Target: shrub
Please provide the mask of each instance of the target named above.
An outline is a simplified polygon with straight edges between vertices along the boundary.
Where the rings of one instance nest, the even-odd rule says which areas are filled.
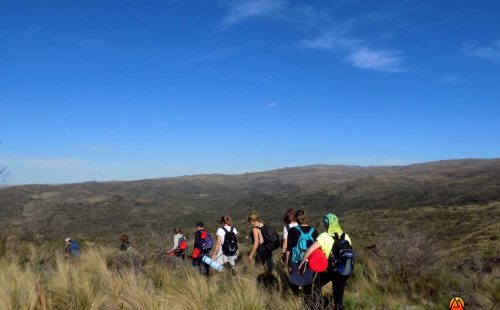
[[[433,242],[423,234],[402,230],[385,239],[378,244],[380,251],[381,260],[379,260],[379,269],[382,275],[393,280],[398,281],[404,284],[416,279],[425,273],[433,270],[437,267],[438,259],[435,246]]]

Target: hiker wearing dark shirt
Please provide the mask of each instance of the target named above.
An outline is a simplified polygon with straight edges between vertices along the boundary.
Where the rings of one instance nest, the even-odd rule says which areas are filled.
[[[192,267],[199,267],[201,273],[209,277],[209,265],[203,262],[202,259],[204,255],[209,255],[211,249],[213,245],[213,241],[212,237],[205,228],[204,224],[201,222],[197,222],[196,225],[195,239],[194,243],[192,259]]]
[[[121,243],[120,248],[121,251],[126,251],[130,248],[130,244],[129,237],[127,234],[123,234],[120,239]]]
[[[252,232],[250,235],[252,242],[252,247],[248,257],[248,261],[252,261],[255,256],[255,265],[266,265],[268,272],[272,272],[274,268],[274,263],[272,255],[272,251],[267,249],[264,243],[265,242],[264,237],[262,231],[265,225],[260,221],[258,213],[252,211],[247,217],[247,221],[252,227]]]
[[[307,308],[314,309],[312,292],[313,274],[312,270],[305,265],[304,268],[299,269],[299,265],[303,258],[307,250],[318,236],[318,232],[315,228],[308,225],[308,218],[304,210],[298,210],[295,217],[298,225],[289,230],[288,235],[286,257],[285,261],[290,275],[289,280],[289,284],[292,290],[295,294],[299,294],[301,286],[304,293],[304,301]]]

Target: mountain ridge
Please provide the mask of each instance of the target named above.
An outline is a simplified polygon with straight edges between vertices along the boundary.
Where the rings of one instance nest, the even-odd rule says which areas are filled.
[[[115,182],[90,182],[56,185],[19,185],[0,189],[0,224],[21,229],[31,230],[39,234],[58,235],[69,232],[74,234],[83,231],[90,235],[110,235],[119,231],[138,231],[148,227],[152,230],[159,230],[175,225],[190,226],[195,218],[212,223],[223,214],[229,214],[236,219],[243,219],[249,211],[258,210],[265,218],[278,223],[284,210],[291,208],[303,208],[313,215],[331,211],[341,214],[350,210],[391,209],[405,209],[417,206],[483,204],[500,200],[500,159],[464,159],[432,162],[403,166],[378,166],[372,167],[325,165],[313,165],[234,175],[210,174]]]

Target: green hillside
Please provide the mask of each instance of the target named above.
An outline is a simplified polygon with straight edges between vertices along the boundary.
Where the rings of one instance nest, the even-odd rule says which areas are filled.
[[[482,204],[500,200],[500,159],[486,160],[453,160],[406,166],[388,167],[311,166],[237,175],[202,175],[123,182],[92,182],[63,185],[37,185],[15,186],[0,189],[0,223],[5,227],[12,227],[33,233],[57,237],[67,234],[101,238],[113,236],[125,232],[141,234],[146,230],[159,231],[170,230],[173,225],[190,226],[197,220],[201,219],[212,225],[222,214],[228,214],[241,221],[250,210],[257,210],[269,221],[278,223],[284,210],[288,208],[304,208],[316,216],[331,210],[341,215],[347,211],[382,209],[403,209],[422,206]]]

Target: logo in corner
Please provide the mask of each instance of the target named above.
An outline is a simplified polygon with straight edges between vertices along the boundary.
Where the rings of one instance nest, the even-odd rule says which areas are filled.
[[[449,303],[449,309],[452,310],[464,310],[464,306],[465,306],[464,300],[460,297],[458,296],[452,297]]]

